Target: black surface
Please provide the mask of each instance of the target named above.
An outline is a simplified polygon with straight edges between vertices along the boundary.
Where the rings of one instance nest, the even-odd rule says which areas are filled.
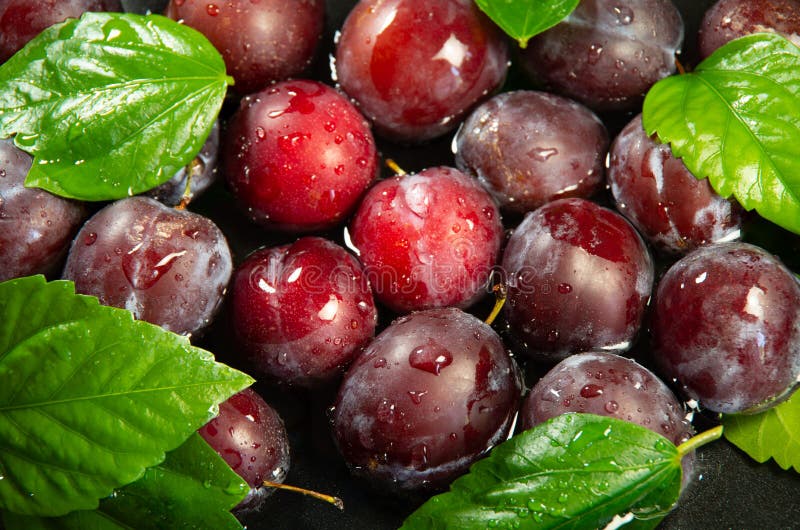
[[[281,412],[290,434],[292,450],[292,465],[286,483],[314,489],[341,496],[347,508],[342,512],[310,498],[284,492],[275,492],[261,512],[246,519],[247,528],[254,529],[352,529],[377,530],[397,528],[416,505],[414,501],[385,496],[352,479],[331,442],[325,410],[333,401],[334,390],[312,394],[287,391],[259,384],[256,389]],[[800,475],[791,471],[783,471],[773,463],[757,464],[723,439],[700,450],[697,466],[697,477],[675,510],[660,526],[664,529],[779,529],[800,528]],[[269,234],[245,221],[222,186],[218,186],[191,207],[207,214],[215,220],[230,239],[237,261],[259,246],[293,239],[293,237]],[[380,144],[384,156],[393,158],[408,170],[419,170],[434,164],[453,164],[448,138],[417,148]],[[328,57],[334,32],[340,26],[353,2],[329,0],[327,26],[320,55],[314,68],[316,77],[330,83]],[[693,50],[697,27],[702,13],[712,1],[676,0],[686,22],[686,45],[682,61],[688,65],[696,63]],[[222,317],[202,343],[217,354],[221,360],[235,364],[235,352],[228,336],[226,322]],[[165,1],[122,1],[129,10],[143,12],[149,7],[155,12],[161,11]],[[524,80],[513,68],[508,80],[513,86],[524,85]],[[608,123],[613,135],[627,120],[627,116]],[[329,235],[335,239],[341,239],[339,233]],[[761,239],[770,240],[768,233]],[[224,112],[230,112],[232,102]]]

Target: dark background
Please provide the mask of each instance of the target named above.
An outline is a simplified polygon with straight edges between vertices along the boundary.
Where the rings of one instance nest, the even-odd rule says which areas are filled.
[[[270,497],[261,512],[245,518],[248,529],[352,529],[377,530],[397,528],[420,501],[384,495],[351,478],[331,440],[325,412],[333,401],[335,389],[322,390],[313,394],[276,388],[261,383],[255,388],[283,415],[291,442],[293,463],[285,483],[318,490],[342,497],[346,507],[343,512],[308,497],[280,491]],[[697,476],[675,510],[659,527],[665,529],[778,529],[800,528],[800,474],[782,470],[773,462],[758,464],[724,440],[701,448],[697,462]],[[211,216],[228,236],[237,263],[254,248],[291,240],[295,237],[269,234],[245,221],[222,186],[218,185],[190,208]],[[454,163],[449,148],[451,134],[423,147],[409,148],[378,142],[384,157],[392,157],[408,170],[418,171],[430,165]],[[747,229],[751,239],[777,253],[796,271],[800,255],[798,238],[773,228],[767,223],[751,219]],[[327,22],[318,57],[310,75],[331,84],[328,63],[334,34],[355,2],[350,0],[327,0]],[[694,50],[698,25],[702,14],[713,2],[706,0],[675,0],[686,22],[685,46],[682,61],[689,67],[695,63]],[[224,315],[200,344],[217,354],[220,360],[236,365]],[[162,12],[166,1],[122,0],[127,10]],[[512,65],[507,87],[526,87],[526,82]],[[612,137],[626,123],[628,116],[606,120]],[[713,419],[700,416],[694,422],[698,430],[713,424]],[[235,101],[229,101],[223,111],[223,117],[235,108]],[[341,233],[329,234],[332,239],[341,240]]]

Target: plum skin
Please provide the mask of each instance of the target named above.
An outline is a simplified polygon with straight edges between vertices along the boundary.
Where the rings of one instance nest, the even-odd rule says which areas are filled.
[[[517,411],[521,389],[521,380],[515,362],[506,352],[498,336],[489,326],[472,316],[454,308],[421,311],[398,319],[378,336],[356,360],[344,378],[333,410],[332,425],[337,446],[354,474],[396,491],[440,489],[466,470],[470,464],[507,436]]]
[[[358,261],[344,249],[320,237],[304,237],[292,244],[258,250],[246,258],[234,273],[231,286],[231,320],[235,336],[243,354],[256,371],[284,383],[312,387],[336,379],[373,336],[377,322],[377,314],[369,284]]]
[[[793,274],[774,257],[762,249],[746,243],[725,243],[699,248],[674,264],[662,278],[656,291],[652,319],[652,343],[656,365],[663,377],[676,379],[686,393],[708,409],[726,414],[758,412],[787,398],[797,386],[800,376],[800,286]]]

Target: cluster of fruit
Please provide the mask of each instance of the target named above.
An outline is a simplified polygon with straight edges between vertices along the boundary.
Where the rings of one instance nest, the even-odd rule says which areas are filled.
[[[39,273],[74,281],[77,290],[200,343],[229,336],[241,364],[265,382],[322,394],[339,385],[329,418],[335,443],[353,473],[391,491],[439,491],[511,433],[518,413],[523,430],[569,410],[609,415],[641,424],[680,444],[694,434],[683,403],[653,372],[623,355],[638,343],[664,380],[709,410],[726,413],[756,412],[789,396],[800,375],[800,284],[776,257],[740,240],[744,212],[736,202],[722,198],[644,131],[640,115],[632,118],[611,143],[604,120],[633,117],[650,85],[674,72],[685,32],[680,13],[670,0],[584,0],[565,21],[531,40],[514,58],[543,91],[523,89],[494,94],[507,78],[510,54],[507,40],[470,0],[360,0],[337,33],[331,75],[337,86],[298,77],[308,70],[325,26],[322,0],[170,0],[164,14],[202,32],[221,53],[235,82],[220,126],[216,126],[195,160],[160,188],[97,208],[22,186],[32,160],[9,139],[0,142],[0,280]],[[254,489],[242,508],[258,507],[264,480],[282,481],[289,467],[288,436],[275,412],[251,389],[232,397],[200,433]],[[734,37],[769,28],[790,37],[800,35],[800,3],[794,0],[721,0],[706,13],[698,39],[702,57]],[[84,11],[122,10],[118,1],[0,0],[0,61],[6,60],[44,27]],[[240,238],[186,207],[186,201],[208,190],[231,194],[241,210],[232,230],[251,222],[282,244],[232,253],[227,241]],[[378,180],[380,153],[440,139],[453,132],[454,167],[439,166]],[[465,310],[482,306],[492,283],[502,284],[507,295],[499,333]],[[527,394],[521,365],[551,368]],[[658,280],[657,263],[670,268]]]

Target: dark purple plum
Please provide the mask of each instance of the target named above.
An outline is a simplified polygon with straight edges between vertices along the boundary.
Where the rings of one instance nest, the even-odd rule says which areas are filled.
[[[342,28],[337,48],[334,76],[347,94],[357,101],[361,110],[374,123],[377,133],[388,138],[408,142],[419,142],[443,135],[457,126],[462,116],[479,100],[499,87],[505,78],[508,58],[506,43],[500,32],[479,10],[472,0],[362,0],[351,11]]]
[[[191,162],[181,169],[168,181],[146,193],[146,195],[155,199],[169,206],[177,206],[183,201],[187,192],[187,183],[189,187],[189,201],[207,190],[215,181],[217,177],[217,163],[220,137],[219,128],[219,121],[216,121],[208,137],[199,152]]]
[[[286,383],[309,387],[338,377],[374,335],[377,319],[377,314],[368,281],[358,261],[343,248],[319,237],[305,237],[290,245],[263,249],[252,254],[235,270],[231,290],[231,318],[236,337],[242,352],[257,372]]]
[[[525,400],[520,416],[522,429],[527,429],[566,412],[588,413],[612,417],[632,422],[657,432],[677,445],[689,439],[693,434],[693,430],[686,418],[686,410],[667,386],[650,371],[633,360],[606,352],[591,352],[573,355],[563,360],[538,381]]]
[[[0,140],[0,281],[35,274],[51,274],[59,271],[72,239],[86,216],[86,210],[81,203],[61,198],[40,189],[24,187],[24,180],[32,164],[32,158],[15,146],[12,140]]]
[[[225,237],[212,221],[195,213],[170,208],[152,199],[144,197],[132,197],[112,203],[89,219],[73,241],[62,277],[74,281],[78,293],[96,296],[102,304],[127,309],[138,319],[147,321],[179,334],[188,335],[196,334],[208,325],[220,306],[232,269],[232,259]]]
[[[746,243],[728,243],[702,247],[687,255],[672,266],[659,283],[656,293],[652,323],[652,337],[655,360],[662,376],[676,379],[688,395],[710,410],[725,413],[756,412],[773,405],[789,396],[800,380],[800,286],[794,275],[777,259],[762,249]]]
[[[508,297],[504,311],[511,336],[521,348],[521,353],[543,362],[558,361],[571,354],[591,350],[625,351],[630,347],[638,332],[651,291],[654,275],[654,266],[646,246],[634,228],[619,214],[584,199],[575,198],[554,201],[529,214],[513,233],[504,252],[502,268],[507,277]]]
[[[331,228],[345,221],[378,173],[377,151],[368,123],[348,99],[334,89],[316,81],[294,80],[273,85],[261,92],[243,98],[238,110],[231,120],[223,144],[223,159],[227,181],[235,197],[250,219],[267,228],[295,232],[307,232]]]
[[[310,64],[323,29],[325,2],[320,0],[170,0],[165,14],[203,33],[224,57],[228,73],[235,78],[234,90],[240,94],[248,94],[262,89],[273,83],[301,74]]]
[[[641,103],[646,92],[655,82],[676,72],[675,57],[683,42],[684,25],[678,10],[670,0],[582,0],[574,12],[556,26],[533,38],[521,55],[523,66],[535,80],[554,92],[573,98],[598,111],[631,110]]]
[[[599,188],[603,180],[603,163],[609,144],[607,131],[597,116],[585,107],[571,100],[543,92],[517,91],[500,94],[480,105],[464,122],[455,139],[455,161],[459,169],[478,178],[497,200],[504,211],[522,214],[535,209],[552,200],[569,197],[589,197]]]
[[[673,156],[669,145],[659,143],[645,134],[640,114],[630,122],[617,137],[611,147],[607,179],[618,209],[656,249],[665,253],[682,254],[705,244],[735,240],[740,237],[743,210],[735,201],[722,198],[711,187],[707,179],[699,180],[689,171],[681,160]]]
[[[0,63],[4,62],[47,27],[64,21],[68,18],[79,18],[84,12],[123,11],[119,0],[0,0]]]
[[[474,179],[453,168],[435,167],[420,172],[384,180],[372,187],[362,201],[350,225],[349,234],[353,248],[364,265],[377,299],[397,313],[447,306],[468,307],[486,293],[486,286],[496,262],[501,243],[503,231],[498,209],[488,192]]]
[[[238,513],[257,510],[273,489],[262,485],[264,481],[282,483],[289,469],[290,461],[290,450],[288,437],[282,421],[277,412],[271,407],[253,390],[248,388],[234,395],[219,405],[219,415],[197,431],[205,440],[251,488],[247,496],[235,509]]]
[[[718,48],[732,40],[750,34],[760,32],[775,32],[781,34],[800,46],[800,3],[796,0],[719,0],[704,14],[698,37],[698,46],[701,57],[705,58]]]
[[[496,333],[487,325],[476,318],[457,309],[448,308],[417,312],[396,321],[380,334],[357,359],[346,375],[339,391],[332,417],[334,437],[341,452],[353,473],[392,490],[441,489],[467,470],[469,465],[507,437],[518,408],[521,386],[518,370]]]

